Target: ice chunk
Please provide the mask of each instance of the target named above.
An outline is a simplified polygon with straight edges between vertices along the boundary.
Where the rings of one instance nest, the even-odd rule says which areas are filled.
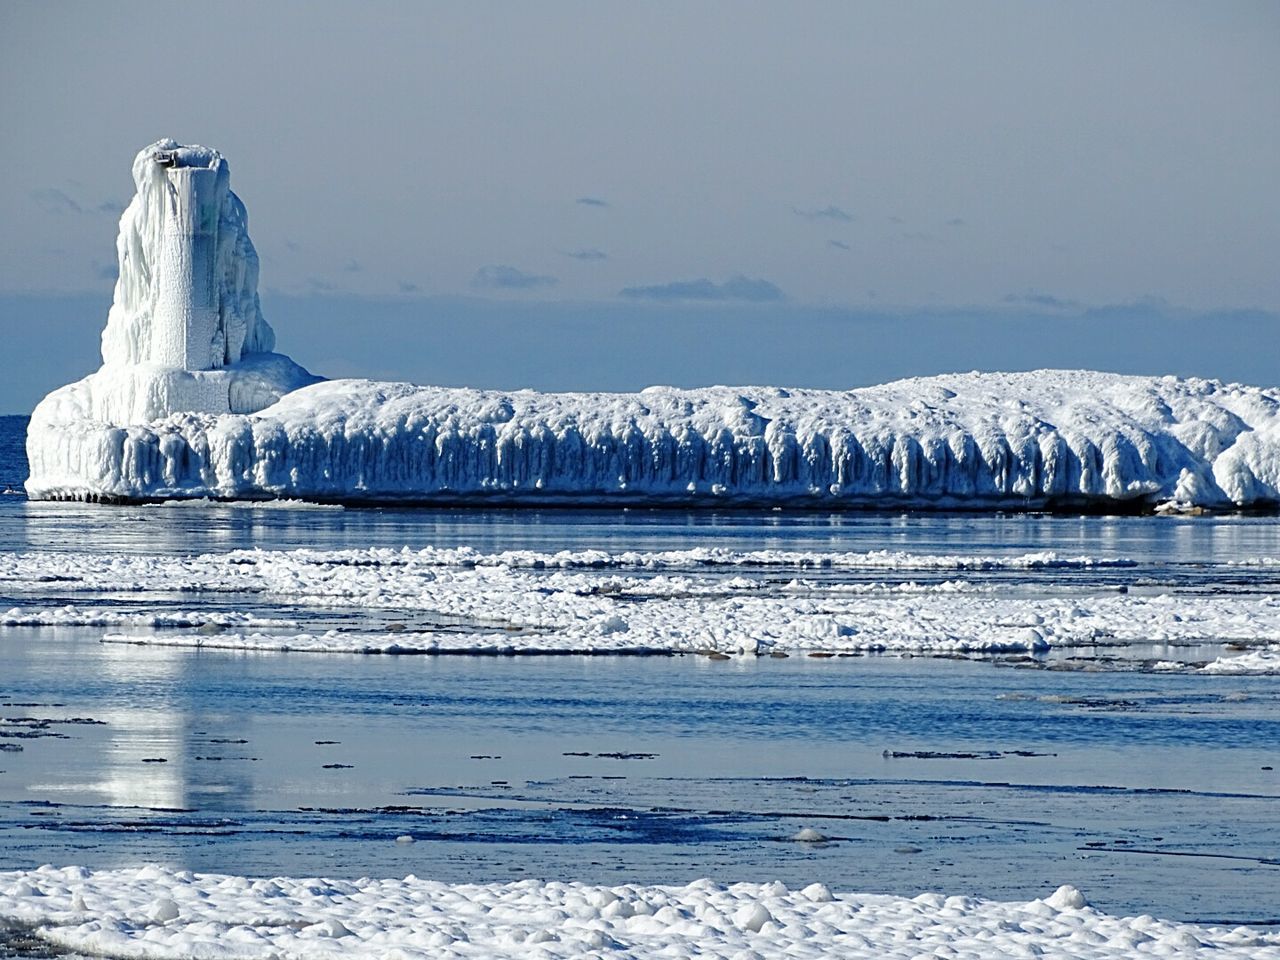
[[[1071,885],[1061,885],[1052,895],[1046,899],[1046,903],[1061,910],[1084,908],[1088,903],[1080,891]]]
[[[343,923],[338,918],[331,918],[316,925],[314,928],[318,934],[324,937],[335,938],[340,938],[352,935],[352,931]]]
[[[742,929],[757,933],[762,929],[764,925],[774,919],[769,910],[761,903],[749,903],[740,908],[734,916],[734,923]]]
[[[180,915],[179,906],[171,899],[163,898],[156,901],[148,912],[149,918],[156,923],[165,923],[177,919]]]

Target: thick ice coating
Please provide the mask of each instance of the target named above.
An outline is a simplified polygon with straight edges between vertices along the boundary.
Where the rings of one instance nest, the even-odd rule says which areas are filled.
[[[175,416],[143,424],[68,416],[56,428],[37,417],[29,443],[32,472],[27,491],[41,498],[298,498],[342,501],[737,504],[817,506],[921,506],[967,508],[1178,504],[1222,507],[1268,505],[1280,501],[1280,392],[1204,381],[1042,370],[1024,374],[971,374],[913,380],[845,392],[759,388],[653,389],[627,395],[508,393],[336,380],[299,389],[252,416]]]
[[[137,193],[122,216],[117,244],[119,275],[101,349],[106,365],[149,364],[192,371],[214,369],[238,362],[246,354],[271,352],[275,334],[261,315],[257,293],[258,259],[247,230],[247,215],[243,203],[229,188],[229,167],[220,152],[201,146],[184,146],[165,138],[138,152],[132,168]]]
[[[258,258],[248,234],[245,206],[230,189],[228,164],[216,150],[163,139],[141,150],[132,165],[136,194],[122,216],[117,244],[119,274],[102,341],[103,368],[49,395],[34,411],[28,446],[61,475],[77,468],[62,458],[71,452],[59,446],[58,437],[76,424],[125,426],[145,423],[180,412],[219,414],[255,412],[316,379],[288,358],[271,353],[275,336],[261,314],[257,292]],[[81,467],[94,452],[79,451]]]
[[[119,282],[103,339],[103,369],[48,396],[34,412],[28,438],[32,498],[125,501],[182,498],[268,499],[282,497],[352,502],[650,504],[980,508],[1230,506],[1280,505],[1280,391],[1194,379],[1132,377],[1076,371],[950,375],[841,392],[763,388],[648,389],[636,394],[549,394],[448,389],[354,380],[320,383],[286,357],[271,353],[274,338],[257,305],[257,257],[247,234],[244,207],[229,189],[227,164],[216,151],[162,140],[140,152],[133,166],[138,192],[121,221]]]

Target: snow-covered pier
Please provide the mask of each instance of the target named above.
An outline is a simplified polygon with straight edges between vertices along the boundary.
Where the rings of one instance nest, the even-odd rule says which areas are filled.
[[[230,189],[226,162],[216,151],[162,140],[140,152],[132,167],[138,192],[123,216],[118,244],[120,273],[104,336],[102,369],[49,395],[34,411],[28,439],[32,498],[121,502],[189,498],[262,499],[456,504],[766,506],[845,508],[1040,509],[1270,508],[1280,504],[1280,391],[1205,380],[1124,376],[1080,371],[956,374],[838,392],[768,387],[650,388],[635,394],[500,392],[354,380],[320,381],[274,349],[274,335],[261,314],[256,290],[258,266],[243,205]]]

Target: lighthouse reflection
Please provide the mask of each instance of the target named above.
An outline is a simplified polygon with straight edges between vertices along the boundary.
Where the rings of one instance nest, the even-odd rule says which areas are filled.
[[[85,787],[110,805],[159,809],[198,809],[215,797],[220,808],[241,809],[251,803],[254,790],[246,752],[251,735],[252,717],[219,709],[200,697],[191,697],[192,673],[200,669],[200,658],[187,651],[98,644],[98,665],[101,678],[122,692],[97,718],[106,721],[106,736],[96,774]]]

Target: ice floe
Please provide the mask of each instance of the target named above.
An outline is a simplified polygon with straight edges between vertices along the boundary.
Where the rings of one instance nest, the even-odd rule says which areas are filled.
[[[39,595],[55,580],[60,597],[107,592],[147,597],[239,595],[297,612],[300,624],[320,610],[377,612],[382,625],[337,629],[289,629],[294,621],[160,612],[115,620],[97,609],[53,608],[42,613],[19,608],[7,618],[11,623],[96,622],[120,628],[105,638],[115,642],[226,649],[385,653],[600,653],[679,652],[761,653],[779,651],[970,653],[1025,652],[1094,645],[1232,643],[1254,645],[1280,642],[1280,597],[1265,594],[1125,593],[1105,588],[1030,596],[952,578],[933,582],[843,582],[816,575],[823,568],[918,571],[1019,570],[1045,564],[1089,569],[1125,561],[1037,554],[1006,557],[707,551],[482,554],[472,549],[243,551],[187,557],[77,553],[0,554],[0,582],[10,596]],[[204,621],[223,628],[215,631],[189,629]]]
[[[451,958],[601,957],[642,958],[700,956],[738,960],[769,957],[906,959],[927,956],[988,960],[993,957],[1112,958],[1206,955],[1264,960],[1280,957],[1280,934],[1246,927],[1206,926],[1152,918],[1114,916],[1089,906],[1080,892],[1069,885],[1026,903],[927,893],[914,897],[834,892],[820,882],[793,891],[780,882],[722,884],[702,879],[684,886],[600,885],[532,880],[509,883],[449,884],[416,878],[344,880],[240,877],[146,868],[93,871],[71,866],[0,874],[0,917],[34,926],[40,938],[63,948],[123,958],[395,957],[404,960]]]
[[[1264,647],[1253,649],[1220,657],[1202,667],[1202,672],[1213,674],[1280,674],[1280,644],[1275,644]]]
[[[257,617],[234,612],[160,610],[149,612],[129,612],[116,609],[77,606],[70,604],[55,608],[43,607],[13,607],[0,612],[0,626],[170,627],[273,628],[296,626],[294,621]]]

